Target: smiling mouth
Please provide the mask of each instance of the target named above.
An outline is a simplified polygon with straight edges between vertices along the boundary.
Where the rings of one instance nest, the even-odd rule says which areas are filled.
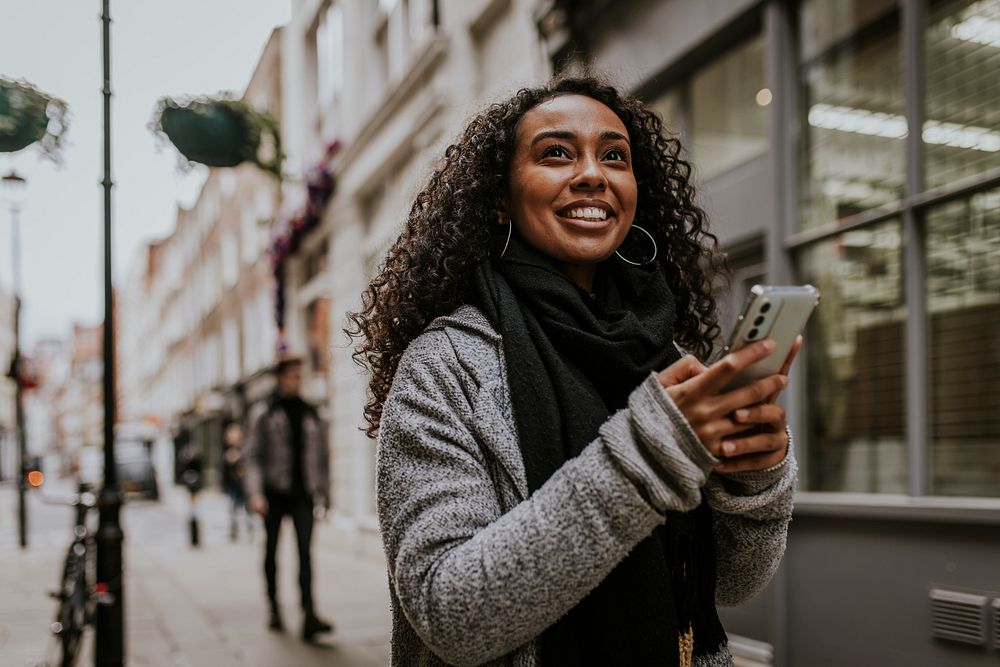
[[[587,222],[605,222],[610,216],[608,212],[601,208],[595,207],[576,207],[574,208],[560,211],[559,215],[565,218]]]

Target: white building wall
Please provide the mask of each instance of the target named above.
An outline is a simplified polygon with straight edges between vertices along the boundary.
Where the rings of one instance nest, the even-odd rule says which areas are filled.
[[[547,79],[551,72],[534,23],[535,0],[438,0],[440,27],[431,26],[431,0],[333,0],[341,9],[343,25],[343,85],[335,94],[316,82],[318,53],[337,57],[336,45],[316,45],[313,27],[321,23],[330,4],[315,0],[297,0],[286,33],[283,74],[286,94],[283,129],[289,152],[302,160],[316,160],[319,148],[337,137],[344,147],[331,163],[337,178],[337,192],[315,237],[329,242],[329,275],[322,280],[332,302],[328,414],[334,477],[334,514],[339,526],[356,535],[374,534],[374,443],[360,431],[368,379],[353,362],[342,333],[345,313],[358,308],[361,292],[392,241],[396,238],[413,198],[430,174],[431,167],[471,114],[503,94]],[[288,303],[305,308],[290,292],[315,290],[315,280],[308,285],[290,284]],[[302,311],[286,314],[300,346]],[[378,7],[389,8],[387,17]]]

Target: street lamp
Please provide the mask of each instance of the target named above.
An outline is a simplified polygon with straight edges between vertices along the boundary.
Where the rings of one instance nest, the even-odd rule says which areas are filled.
[[[27,544],[26,513],[26,432],[24,421],[20,351],[21,270],[19,218],[27,183],[26,179],[12,170],[2,177],[3,196],[9,208],[12,228],[12,272],[13,294],[15,302],[14,315],[14,351],[10,370],[10,374],[15,383],[15,419],[18,438],[18,514],[19,540],[21,548],[25,548]]]
[[[99,523],[96,539],[96,585],[109,595],[109,602],[97,606],[95,617],[94,662],[96,667],[121,667],[125,663],[124,586],[122,554],[123,535],[120,523],[121,495],[118,487],[114,448],[114,433],[116,420],[115,401],[114,325],[112,271],[112,224],[111,131],[110,0],[102,0],[103,94],[104,165],[102,182],[104,194],[104,321],[103,325],[104,481],[99,498]]]

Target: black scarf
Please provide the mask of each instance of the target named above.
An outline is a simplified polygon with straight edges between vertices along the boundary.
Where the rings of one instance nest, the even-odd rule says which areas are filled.
[[[660,270],[629,266],[613,258],[599,267],[592,295],[575,284],[545,256],[514,236],[501,262],[486,262],[477,269],[470,297],[502,336],[514,412],[529,489],[533,493],[566,461],[576,456],[598,435],[598,429],[614,411],[626,406],[629,394],[653,371],[661,370],[680,357],[673,343],[674,299]],[[678,639],[681,629],[694,628],[695,655],[715,653],[726,638],[714,608],[715,572],[711,517],[705,503],[690,513],[670,513],[666,522],[633,549],[592,593],[541,635],[542,665],[678,665]]]

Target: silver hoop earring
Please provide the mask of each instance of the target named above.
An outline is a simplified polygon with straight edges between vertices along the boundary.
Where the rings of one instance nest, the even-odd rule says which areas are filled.
[[[615,253],[621,260],[631,265],[638,266],[644,266],[652,263],[656,258],[658,248],[655,239],[652,234],[640,226],[633,223],[632,229],[637,229],[646,234],[652,243],[653,247],[652,256],[644,262],[634,262],[624,257],[621,253],[616,250]]]
[[[512,224],[509,220],[507,223],[508,233],[506,241],[503,249],[499,257],[502,259],[508,248],[511,239],[512,231]]]

